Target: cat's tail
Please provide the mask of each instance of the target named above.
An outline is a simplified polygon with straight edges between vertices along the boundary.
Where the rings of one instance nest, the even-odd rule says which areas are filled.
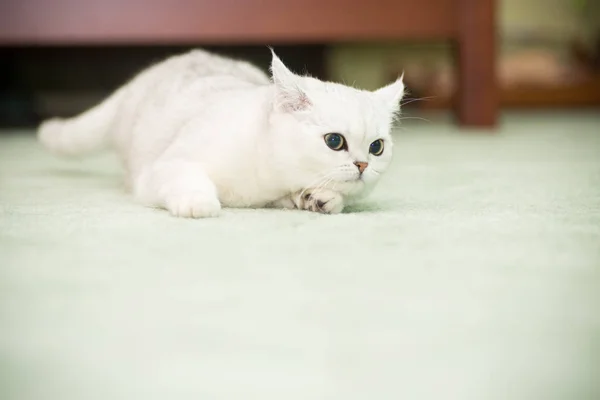
[[[110,145],[110,132],[113,127],[123,96],[122,88],[96,106],[75,117],[66,119],[54,118],[44,121],[38,129],[38,140],[46,147],[53,152],[61,155],[70,156],[81,155],[104,149]]]

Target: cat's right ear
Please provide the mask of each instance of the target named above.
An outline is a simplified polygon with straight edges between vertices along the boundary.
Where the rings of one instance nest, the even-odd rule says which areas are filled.
[[[301,77],[289,70],[271,48],[272,55],[271,70],[272,78],[276,91],[276,99],[275,106],[278,110],[288,112],[294,112],[307,110],[312,104],[305,92],[299,87],[300,83]]]
[[[403,97],[405,93],[405,86],[403,82],[404,76],[403,72],[402,75],[394,82],[375,91],[376,96],[381,98],[388,103],[393,114],[399,112],[400,102]]]

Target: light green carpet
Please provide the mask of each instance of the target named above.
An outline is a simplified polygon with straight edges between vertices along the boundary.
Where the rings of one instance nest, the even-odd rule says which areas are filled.
[[[354,212],[331,216],[289,211],[227,210],[219,220],[185,220],[172,218],[165,212],[139,207],[121,190],[119,166],[111,155],[74,163],[53,158],[36,145],[31,134],[0,135],[0,400],[292,399],[331,399],[590,400],[600,398],[600,120],[591,114],[507,116],[498,135],[459,132],[449,124],[419,122],[397,133],[395,163],[370,202]]]

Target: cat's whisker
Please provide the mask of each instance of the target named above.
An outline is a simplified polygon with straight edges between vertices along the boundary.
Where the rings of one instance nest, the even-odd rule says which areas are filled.
[[[431,121],[425,118],[419,117],[398,117],[397,120],[399,121],[408,119],[412,119],[421,120],[426,122],[431,123]]]
[[[300,196],[302,197],[305,193],[307,191],[313,189],[317,186],[325,179],[327,179],[327,178],[329,174],[328,174],[324,176],[321,176],[311,182],[311,184],[310,184],[301,191],[299,195]]]
[[[406,99],[406,101],[400,103],[400,106],[403,107],[408,104],[418,101],[425,101],[435,99],[439,97],[437,96],[427,96],[429,97],[414,98]]]
[[[330,178],[329,179],[323,182],[322,184],[315,188],[315,189],[312,194],[313,195],[316,197],[317,196],[322,192],[327,189],[327,185],[334,179]]]
[[[337,168],[333,170],[329,170],[327,173],[320,176],[316,179],[309,185],[300,192],[299,196],[299,200],[301,200],[306,192],[306,191],[311,190],[316,191],[316,188],[322,185],[322,184],[325,180],[329,179],[329,181],[333,180],[334,179],[330,178],[332,175],[338,172],[338,168]]]
[[[334,173],[330,173],[330,174],[322,179],[316,184],[314,184],[312,189],[313,193],[319,193],[325,189],[328,184],[332,181],[333,181],[333,177],[332,179],[331,176]]]
[[[321,175],[321,176],[314,180],[312,184],[308,187],[317,185],[326,179],[328,179],[332,177],[335,174],[339,173],[340,169],[339,167],[331,170],[327,170],[329,171]]]
[[[336,182],[334,179],[335,175],[344,170],[340,167],[336,167],[325,174],[319,179],[314,182],[308,189],[312,189],[313,193],[319,193],[326,189],[328,185],[332,182]]]

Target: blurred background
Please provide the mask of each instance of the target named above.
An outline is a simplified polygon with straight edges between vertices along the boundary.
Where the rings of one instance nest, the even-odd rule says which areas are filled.
[[[456,64],[451,41],[427,37],[392,40],[373,40],[363,41],[359,38],[320,43],[316,40],[276,40],[272,43],[260,43],[253,39],[246,46],[243,39],[215,47],[211,40],[163,40],[138,42],[99,40],[96,36],[92,43],[77,39],[42,42],[14,39],[19,27],[8,19],[23,18],[27,4],[32,7],[41,1],[26,0],[22,2],[4,2],[4,28],[0,32],[0,125],[5,126],[30,126],[51,115],[73,115],[97,102],[144,67],[165,57],[195,47],[204,47],[228,55],[246,58],[266,68],[270,56],[264,45],[273,43],[281,56],[293,69],[325,79],[344,82],[366,89],[374,89],[395,78],[404,70],[411,98],[422,98],[406,106],[419,110],[443,110],[451,108],[456,89]],[[499,103],[502,108],[521,109],[596,107],[600,105],[600,0],[498,0],[495,5],[497,40],[495,59]],[[58,5],[68,8],[69,0],[55,0]],[[426,7],[433,5],[435,1],[420,2]],[[346,2],[351,9],[353,2]]]

